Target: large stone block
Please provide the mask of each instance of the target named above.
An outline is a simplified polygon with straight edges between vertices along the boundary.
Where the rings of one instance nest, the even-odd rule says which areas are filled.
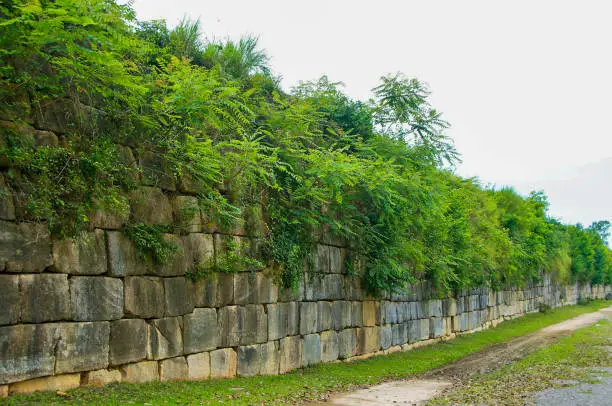
[[[339,359],[339,343],[338,334],[334,331],[325,331],[320,334],[321,352],[321,358],[322,362],[330,362]]]
[[[362,308],[363,326],[369,327],[370,326],[375,326],[377,323],[377,314],[381,311],[376,308],[380,306],[379,302],[371,301],[362,301]]]
[[[261,359],[261,369],[259,373],[263,375],[276,375],[279,373],[280,361],[280,344],[276,341],[264,343],[260,345]]]
[[[444,335],[444,319],[440,317],[433,317],[429,319],[429,328],[430,338],[438,338]]]
[[[40,323],[49,321],[66,320],[71,319],[69,286],[67,275],[49,274],[32,274],[28,275],[20,275],[21,307],[21,322],[32,323]]]
[[[248,304],[257,303],[257,297],[256,274],[252,272],[242,272],[234,275],[234,302],[241,305]]]
[[[121,372],[117,370],[100,369],[83,373],[81,381],[82,385],[91,386],[102,386],[113,383],[117,383],[121,382]]]
[[[0,275],[0,309],[3,309],[0,313],[0,325],[13,324],[18,323],[20,316],[20,300],[19,277],[18,275]]]
[[[193,291],[194,305],[197,307],[219,307],[234,303],[234,275],[227,273],[215,273],[193,283],[192,293]]]
[[[132,212],[132,218],[135,223],[143,223],[148,225],[161,224],[172,224],[173,219],[172,212],[172,207],[167,196],[159,188],[142,186],[130,193],[130,200]]]
[[[210,356],[209,352],[201,352],[203,353],[198,353],[187,356],[188,372],[188,379],[193,380],[205,380],[210,378]]]
[[[45,225],[36,223],[21,223],[17,224],[12,222],[0,221],[0,271],[15,272],[40,272],[53,264],[51,245],[49,234]]]
[[[26,381],[14,383],[15,384],[10,385],[9,393],[12,395],[33,393],[39,391],[64,391],[76,388],[80,386],[80,374],[67,374],[34,379]]]
[[[392,326],[392,345],[395,346],[402,345],[408,342],[408,331],[406,323],[400,323]]]
[[[165,300],[163,284],[161,278],[153,277],[144,277],[135,276],[124,278],[124,295],[125,313],[144,318],[162,318],[165,314]]]
[[[109,337],[110,327],[109,322],[86,322],[82,323],[58,323],[57,326],[58,343],[56,349],[55,373],[59,374],[91,370],[103,368],[108,366],[109,358]]]
[[[159,373],[161,381],[173,381],[186,380],[188,377],[188,365],[185,357],[177,357],[163,360],[159,362]]]
[[[174,196],[171,202],[173,210],[173,214],[175,225],[182,233],[199,233],[202,229],[200,211],[197,198],[190,196]]]
[[[408,322],[408,342],[412,343],[430,338],[429,337],[429,319],[421,319],[417,320],[412,320]]]
[[[329,247],[330,265],[330,272],[339,274],[345,272],[345,267],[346,249],[332,246]]]
[[[244,319],[244,307],[234,306],[226,306],[218,310],[218,319],[217,323],[220,336],[220,347],[230,347],[239,345],[243,327],[242,323]]]
[[[184,276],[171,278],[163,278],[166,316],[178,316],[190,313],[194,310],[192,291],[188,287],[188,283]]]
[[[86,232],[81,234],[75,238],[68,238],[61,240],[55,240],[53,243],[53,257],[54,261],[53,270],[57,272],[79,275],[99,275],[107,272],[107,262],[105,234],[103,230],[97,229],[92,232]]]
[[[300,302],[300,334],[304,335],[316,332],[318,324],[317,311],[317,302]]]
[[[247,345],[257,343],[263,343],[267,341],[268,337],[267,315],[266,314],[263,305],[247,305],[242,312],[239,313],[239,325],[243,326],[240,336],[240,345]]]
[[[409,320],[409,303],[407,302],[397,302],[396,305],[396,317],[397,323],[404,323]]]
[[[442,315],[442,301],[439,299],[432,299],[427,301],[425,305],[426,309],[426,313],[425,317],[441,317]]]
[[[326,297],[323,299],[334,300],[340,300],[344,299],[344,276],[339,274],[332,274],[324,276],[323,280],[326,287]]]
[[[230,348],[225,348],[210,352],[211,370],[211,378],[215,379],[218,378],[231,378],[236,376],[237,368],[237,359],[236,352]]]
[[[110,347],[109,360],[111,365],[119,365],[142,360],[147,357],[148,335],[148,325],[143,319],[124,319],[111,322],[110,335]]]
[[[382,350],[386,350],[387,349],[392,345],[392,326],[389,324],[385,324],[387,325],[384,325],[379,328],[380,340],[380,346]]]
[[[334,325],[333,321],[332,302],[321,301],[317,303],[317,332],[328,330],[332,329]]]
[[[261,369],[261,360],[260,345],[250,345],[238,347],[237,352],[237,375],[242,376],[251,376],[259,374]]]
[[[338,333],[338,341],[339,353],[338,355],[339,359],[346,359],[352,357],[356,355],[357,347],[357,329],[350,328],[352,329],[345,329]]]
[[[272,277],[267,275],[263,272],[257,272],[256,275],[257,301],[256,303],[268,304],[269,303],[276,303],[278,300],[278,287],[274,283]]]
[[[209,234],[195,233],[191,233],[181,237],[185,257],[187,262],[186,267],[182,273],[195,267],[206,268],[212,267],[214,263],[214,247],[213,236]]]
[[[108,247],[108,252],[109,274],[113,276],[128,276],[143,275],[147,273],[150,267],[150,263],[138,253],[138,250],[132,241],[120,231],[106,231]]]
[[[351,302],[345,301],[337,301],[333,303],[332,307],[333,319],[333,329],[337,330],[341,330],[348,327],[352,326],[352,318],[351,320],[352,312],[352,306]]]
[[[70,297],[73,319],[77,321],[88,321],[111,320],[119,319],[123,317],[124,303],[123,296],[124,292],[122,280],[117,278],[81,276],[70,278]]]
[[[349,300],[363,300],[365,294],[362,285],[362,281],[361,277],[352,275],[345,275],[344,280],[344,287],[345,291],[344,295],[344,299]]]
[[[165,190],[174,191],[176,190],[176,179],[174,175],[169,161],[161,154],[150,151],[143,151],[139,154],[138,165],[142,171],[142,184],[146,185],[159,187]]]
[[[184,316],[183,319],[184,328],[183,335],[184,354],[196,353],[217,348],[223,336],[220,336],[221,328],[217,327],[223,316],[222,309],[219,310],[219,322],[217,318],[217,313],[215,309],[201,308],[196,308],[192,313]]]
[[[305,279],[304,296],[306,300],[311,301],[325,300],[328,296],[327,292],[329,287],[325,284],[324,275],[316,274],[306,274]]]
[[[357,352],[359,354],[367,354],[377,352],[380,348],[380,335],[378,327],[366,327],[358,329]]]
[[[127,383],[142,383],[146,382],[159,381],[159,376],[158,361],[143,361],[141,362],[135,363],[122,366],[120,369],[122,377],[122,382]]]
[[[314,262],[315,268],[315,272],[320,273],[330,273],[330,247],[327,245],[318,244],[316,247],[315,258]]]
[[[358,301],[353,301],[355,302],[351,302],[351,326],[354,327],[360,327],[364,325],[363,314],[363,306],[362,302]]]
[[[56,324],[29,324],[0,327],[0,385],[53,374],[55,363],[55,348],[57,341]]]
[[[280,347],[280,351],[279,372],[282,374],[302,366],[303,339],[302,341],[298,335],[281,339],[279,343]]]
[[[443,300],[443,315],[446,316],[453,316],[457,315],[457,303],[455,298],[447,298]]]
[[[167,318],[152,320],[149,324],[149,333],[148,331],[149,340],[148,353],[147,358],[156,360],[174,357],[183,354],[182,319],[179,317],[169,317]]]
[[[268,315],[268,340],[271,341],[279,339],[288,336],[299,334],[299,308],[297,302],[287,302],[285,303],[280,303],[267,305]]]
[[[302,352],[303,364],[305,366],[316,364],[321,362],[321,347],[320,336],[317,334],[310,334],[304,336],[303,343],[303,348]]]

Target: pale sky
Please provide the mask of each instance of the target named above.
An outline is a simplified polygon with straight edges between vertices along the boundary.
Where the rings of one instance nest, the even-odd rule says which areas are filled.
[[[612,220],[612,140],[609,120],[612,94],[612,58],[610,51],[612,5],[607,1],[484,1],[398,1],[312,0],[305,2],[270,0],[243,1],[227,0],[134,0],[139,20],[165,18],[172,27],[185,15],[200,19],[204,38],[236,39],[245,34],[256,34],[270,57],[273,71],[283,77],[282,84],[286,90],[301,80],[313,80],[324,74],[334,81],[343,81],[348,95],[366,100],[381,75],[399,71],[428,83],[432,91],[432,103],[453,124],[449,132],[464,160],[457,172],[464,176],[478,176],[484,184],[513,185],[524,195],[533,189],[544,189],[551,201],[551,215],[568,222],[589,224],[598,219]]]

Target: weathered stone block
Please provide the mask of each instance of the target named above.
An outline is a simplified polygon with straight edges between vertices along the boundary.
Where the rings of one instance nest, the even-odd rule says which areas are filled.
[[[298,303],[294,302],[283,303],[271,304],[267,306],[268,314],[268,340],[271,341],[279,339],[288,336],[299,334],[299,310]]]
[[[363,306],[362,302],[358,301],[356,301],[351,303],[351,326],[354,327],[360,327],[364,325],[363,316]]]
[[[58,323],[56,334],[59,336],[56,351],[55,373],[58,374],[90,370],[103,368],[108,366],[109,358],[109,338],[110,326],[108,322],[87,322],[83,323]]]
[[[117,230],[123,227],[129,221],[129,206],[119,211],[112,211],[99,204],[89,216],[89,226],[92,228],[110,230]]]
[[[53,374],[55,362],[55,346],[57,342],[56,324],[29,324],[0,327],[0,385]]]
[[[344,276],[339,274],[324,275],[323,282],[326,287],[326,295],[325,299],[332,300],[342,300],[344,297]]]
[[[183,354],[182,319],[179,317],[170,317],[168,318],[153,320],[149,323],[149,330],[148,332],[149,342],[147,358],[156,360],[174,357]]]
[[[132,218],[135,223],[143,223],[148,225],[161,224],[172,224],[173,219],[172,214],[172,207],[167,196],[159,188],[142,186],[130,193],[130,201],[132,212]]]
[[[256,303],[261,303],[265,304],[270,303],[274,303],[278,301],[278,288],[273,282],[272,278],[266,275],[262,272],[258,272],[256,275],[256,289],[257,287]]]
[[[382,350],[385,350],[392,346],[392,328],[390,324],[385,324],[387,325],[384,325],[379,328],[380,340],[380,346]]]
[[[455,298],[447,298],[443,300],[443,315],[446,316],[455,316],[457,313],[457,302]]]
[[[346,256],[346,249],[337,247],[329,246],[330,266],[330,272],[340,274],[345,272],[345,264],[344,264]]]
[[[234,303],[243,305],[246,304],[257,303],[257,294],[256,277],[255,273],[249,272],[242,272],[234,275]]]
[[[20,316],[20,300],[19,277],[18,275],[0,275],[0,309],[3,309],[0,313],[0,325],[13,324],[18,323]]]
[[[217,313],[215,309],[201,308],[196,308],[192,313],[184,316],[183,321],[184,327],[183,336],[184,354],[197,353],[213,349],[219,345],[220,339],[220,331],[223,331],[218,325]],[[219,322],[223,317],[222,311],[227,308],[219,309]]]
[[[119,370],[100,369],[83,373],[81,381],[83,385],[90,386],[102,386],[113,383],[117,383],[121,382],[121,374]]]
[[[333,323],[332,302],[321,301],[317,303],[317,332],[333,329]]]
[[[332,303],[333,323],[333,329],[337,330],[341,330],[345,328],[350,327],[352,324],[351,315],[352,317],[352,306],[351,302],[345,301],[337,301]]]
[[[165,306],[164,289],[161,278],[153,277],[142,277],[136,276],[134,277],[126,277],[124,280],[124,295],[125,313],[144,318],[162,318],[165,314]]]
[[[396,306],[394,302],[386,301],[382,301],[380,305],[381,307],[381,313],[383,317],[382,323],[386,324],[397,323],[397,319]]]
[[[192,292],[188,288],[188,283],[184,276],[171,278],[163,278],[166,316],[178,316],[193,312],[194,307],[192,297]]]
[[[231,378],[236,376],[237,368],[237,359],[236,352],[230,348],[225,348],[210,352],[211,368],[211,378]]]
[[[57,240],[53,242],[53,254],[54,264],[52,269],[57,272],[79,275],[99,275],[107,272],[107,263],[105,234],[103,230],[97,229],[92,232],[83,233],[74,239],[68,238],[61,240]]]
[[[147,357],[148,334],[148,327],[146,322],[141,319],[124,319],[111,322],[110,333],[110,347],[109,360],[111,365],[119,365],[142,360]]]
[[[185,357],[177,357],[163,360],[159,362],[159,373],[161,381],[171,381],[186,380],[188,377],[188,365]]]
[[[305,277],[305,281],[304,296],[306,300],[311,301],[315,301],[327,299],[328,295],[327,292],[329,287],[325,284],[324,275],[313,274],[307,274]]]
[[[404,323],[409,320],[410,316],[409,315],[409,303],[407,302],[397,302],[396,305],[396,317],[397,323]]]
[[[282,302],[293,301],[301,301],[304,299],[305,291],[304,281],[301,277],[296,288],[278,288],[278,301]]]
[[[344,280],[344,300],[362,300],[364,296],[364,291],[362,287],[362,282],[360,277],[351,275],[345,275]]]
[[[357,329],[350,328],[352,329],[344,329],[338,333],[338,345],[339,349],[338,358],[341,359],[346,359],[356,355],[357,347]]]
[[[377,323],[377,314],[380,310],[375,309],[380,306],[378,302],[372,301],[362,301],[362,308],[363,326],[375,326]]]
[[[0,221],[0,271],[15,272],[40,272],[53,264],[51,245],[49,234],[45,225],[36,223],[16,223],[4,221]]]
[[[194,354],[187,356],[188,372],[188,379],[193,380],[205,380],[210,378],[210,354],[207,352],[200,353]]]
[[[174,196],[171,202],[173,210],[173,216],[175,225],[182,233],[199,233],[202,229],[200,211],[197,198],[190,196]]]
[[[111,320],[119,319],[123,316],[124,304],[123,296],[124,292],[122,280],[117,278],[99,277],[78,276],[70,279],[70,297],[73,319],[77,321],[88,321]]]
[[[141,362],[121,366],[120,370],[122,377],[122,382],[127,383],[142,383],[146,382],[159,381],[159,376],[158,361],[143,361]]]
[[[63,320],[67,320],[71,319],[69,286],[67,275],[45,274],[20,275],[21,307],[21,322],[40,323],[50,321]]]
[[[316,332],[318,324],[317,309],[317,302],[300,302],[300,334],[304,335]]]
[[[181,237],[184,253],[187,263],[185,269],[183,269],[183,273],[188,270],[192,269],[194,267],[200,267],[209,268],[213,266],[214,262],[214,247],[213,236],[209,234],[195,233],[191,233]]]
[[[296,369],[302,366],[303,342],[298,335],[281,339],[279,343],[280,345],[280,350],[279,373],[285,373],[291,370]]]
[[[426,302],[426,317],[441,317],[442,315],[442,301],[439,299],[431,299]]]
[[[408,322],[408,342],[412,343],[430,338],[429,337],[429,319],[420,319],[418,320],[412,320]]]
[[[280,346],[278,341],[264,343],[260,345],[261,359],[261,369],[259,373],[263,375],[276,375],[279,373],[280,361]]]
[[[218,331],[220,335],[220,346],[225,347],[236,346],[240,344],[240,340],[243,329],[243,325],[241,324],[244,320],[244,307],[232,306],[227,306],[218,310]]]
[[[239,325],[243,326],[240,335],[240,344],[245,345],[257,343],[262,343],[266,342],[268,337],[267,322],[267,316],[265,313],[263,305],[247,305],[242,312],[239,313]]]
[[[314,263],[315,267],[315,271],[319,273],[330,273],[330,247],[327,245],[318,244],[316,247],[315,258]]]
[[[365,354],[377,352],[380,348],[380,335],[378,327],[366,327],[358,329],[358,347],[357,352],[360,354]]]
[[[339,345],[338,334],[334,331],[325,331],[320,334],[321,352],[321,358],[322,362],[330,362],[338,359],[339,355]]]
[[[120,231],[106,231],[108,246],[108,252],[109,274],[113,276],[125,276],[142,275],[146,274],[150,265],[145,259],[140,256],[136,247],[132,241]]]
[[[320,336],[317,334],[310,334],[304,336],[303,347],[303,365],[306,366],[316,364],[321,362],[321,349]]]
[[[15,220],[15,209],[12,191],[8,186],[3,175],[0,173],[0,219],[7,220]]]
[[[396,346],[398,345],[402,345],[408,342],[408,331],[406,323],[400,323],[392,326],[392,345]]]
[[[429,328],[430,338],[438,338],[442,336],[444,332],[444,319],[439,317],[434,317],[429,319]]]
[[[242,376],[250,376],[259,374],[261,369],[261,360],[260,345],[250,345],[238,347],[237,352],[237,375]]]
[[[76,388],[80,386],[80,374],[71,374],[52,376],[25,381],[12,384],[9,388],[9,392],[11,395],[32,393],[39,391],[64,391]]]

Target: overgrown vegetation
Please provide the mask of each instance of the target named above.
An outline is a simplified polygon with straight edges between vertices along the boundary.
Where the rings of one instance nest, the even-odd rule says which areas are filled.
[[[198,23],[187,19],[171,30],[163,21],[136,21],[132,10],[111,0],[8,0],[0,5],[0,95],[6,111],[20,111],[24,103],[36,118],[51,100],[67,100],[75,113],[59,146],[37,147],[9,140],[0,145],[0,156],[9,161],[10,186],[21,193],[30,218],[46,220],[57,235],[72,235],[87,227],[88,217],[97,207],[117,211],[126,210],[125,192],[133,185],[133,171],[112,146],[129,144],[137,154],[153,154],[178,178],[188,180],[199,193],[200,206],[211,216],[229,223],[242,216],[236,209],[258,205],[266,206],[265,258],[286,286],[294,286],[321,231],[331,238],[345,240],[350,248],[349,266],[364,275],[365,286],[371,291],[394,290],[417,278],[430,278],[441,291],[481,285],[520,284],[540,278],[543,272],[553,272],[559,279],[612,283],[612,255],[605,243],[610,223],[600,222],[587,228],[562,224],[546,216],[547,198],[540,192],[524,198],[509,188],[498,190],[484,188],[474,179],[462,179],[451,171],[459,156],[444,131],[449,125],[430,104],[427,85],[399,74],[382,77],[371,101],[354,101],[342,92],[342,86],[323,77],[285,92],[281,88],[255,38],[207,43],[201,40]],[[156,248],[162,241],[141,228],[132,228],[148,246]]]
[[[157,382],[142,384],[111,384],[103,388],[85,387],[67,391],[66,396],[60,396],[52,392],[39,392],[28,395],[15,395],[6,399],[7,405],[40,404],[104,404],[117,405],[131,402],[137,404],[152,403],[212,405],[221,404],[242,405],[267,404],[278,404],[295,405],[324,398],[333,392],[344,392],[390,380],[406,379],[450,363],[491,346],[522,336],[553,324],[561,322],[581,314],[598,310],[610,304],[602,301],[596,301],[586,306],[571,306],[555,309],[546,314],[534,313],[503,323],[495,328],[476,333],[461,336],[449,341],[405,352],[400,352],[347,363],[325,363],[297,370],[283,375],[246,377],[205,381]]]

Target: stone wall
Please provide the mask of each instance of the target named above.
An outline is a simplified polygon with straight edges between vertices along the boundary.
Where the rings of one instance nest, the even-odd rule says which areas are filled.
[[[177,179],[163,171],[164,164],[148,154],[118,145],[124,159],[142,170],[136,174],[143,185],[131,193],[129,218],[98,212],[90,216],[91,229],[76,240],[53,240],[44,225],[30,221],[13,192],[6,187],[7,163],[0,159],[0,369],[0,396],[46,389],[67,389],[83,385],[100,385],[108,383],[206,379],[282,373],[307,365],[401,350],[495,325],[503,320],[536,310],[541,302],[553,306],[576,303],[579,297],[604,297],[610,287],[573,286],[561,287],[547,278],[539,285],[496,292],[484,288],[460,293],[451,298],[437,299],[427,283],[410,286],[405,293],[375,300],[364,293],[358,276],[347,275],[344,263],[347,248],[325,237],[315,250],[316,277],[306,275],[296,291],[278,288],[267,270],[216,274],[194,283],[184,277],[185,272],[199,265],[207,266],[222,257],[230,240],[246,247],[256,247],[261,230],[261,207],[247,208],[248,219],[228,230],[218,226],[203,212],[198,211],[194,189],[186,179]],[[140,259],[136,247],[120,230],[127,221],[149,224],[175,224],[180,233],[164,236],[180,248],[165,265],[154,265]],[[21,132],[40,141],[41,145],[57,145],[63,129],[40,122],[22,125]]]

